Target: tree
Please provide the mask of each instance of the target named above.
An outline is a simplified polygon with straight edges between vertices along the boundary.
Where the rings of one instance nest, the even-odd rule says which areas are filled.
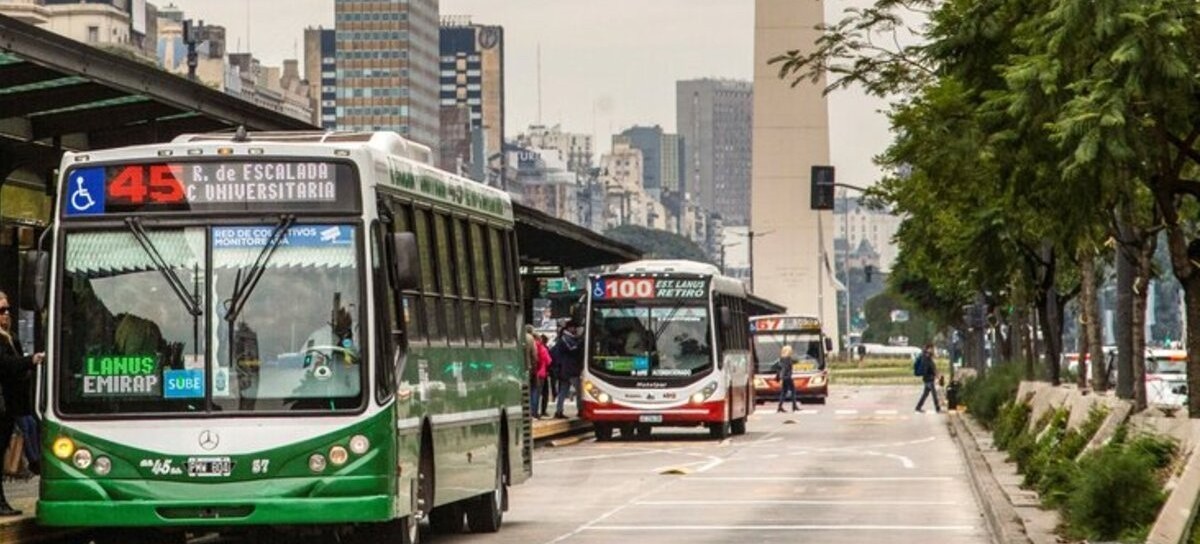
[[[616,240],[630,245],[643,252],[644,257],[656,259],[679,259],[710,263],[709,257],[701,247],[685,237],[668,231],[653,229],[632,225],[623,225],[606,231],[605,235]]]

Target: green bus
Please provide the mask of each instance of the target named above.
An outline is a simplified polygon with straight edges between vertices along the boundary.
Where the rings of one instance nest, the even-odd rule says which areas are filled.
[[[38,397],[46,455],[37,514],[42,525],[95,528],[100,536],[145,537],[157,542],[200,530],[273,531],[280,527],[363,535],[374,541],[415,542],[423,519],[437,531],[496,532],[507,507],[507,489],[531,476],[531,424],[527,405],[513,208],[507,194],[433,168],[429,150],[390,133],[240,133],[184,136],[169,144],[65,154],[50,251],[36,252],[27,264],[23,285],[45,285],[40,302],[48,315],[48,363]]]

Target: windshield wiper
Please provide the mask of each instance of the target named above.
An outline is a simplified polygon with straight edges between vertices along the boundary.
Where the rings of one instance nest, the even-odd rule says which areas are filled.
[[[232,334],[232,325],[240,314],[245,304],[265,271],[266,267],[274,253],[286,237],[288,231],[295,220],[295,215],[286,214],[280,216],[280,219],[259,254],[256,260],[247,272],[244,283],[239,275],[235,280],[233,293],[229,301],[227,311],[224,318],[231,326]]]
[[[185,286],[175,270],[165,260],[146,232],[139,217],[130,217],[125,220],[127,226],[139,244],[165,279],[190,314],[195,318],[203,313],[197,296],[188,293]]]

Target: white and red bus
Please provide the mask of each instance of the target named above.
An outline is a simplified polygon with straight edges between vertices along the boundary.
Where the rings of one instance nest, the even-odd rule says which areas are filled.
[[[828,395],[828,378],[827,355],[832,349],[832,340],[823,333],[820,320],[814,316],[791,315],[769,315],[750,318],[750,328],[754,349],[756,375],[754,379],[756,397],[759,401],[780,399],[781,385],[777,379],[775,367],[779,360],[783,346],[790,345],[793,351],[793,378],[797,399],[802,403],[824,403]]]
[[[721,275],[716,266],[688,261],[639,261],[621,266],[615,272],[591,277],[588,291],[583,382],[583,417],[593,423],[597,440],[609,440],[617,428],[623,436],[647,435],[654,426],[707,426],[713,438],[745,433],[746,421],[754,408],[749,346],[748,295],[743,283]]]

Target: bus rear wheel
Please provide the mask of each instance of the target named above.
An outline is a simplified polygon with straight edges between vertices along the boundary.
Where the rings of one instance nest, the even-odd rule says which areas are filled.
[[[723,422],[708,424],[709,428],[710,436],[715,439],[723,439],[729,436],[731,431],[731,424],[728,420]]]
[[[439,534],[458,534],[463,532],[464,514],[464,510],[462,506],[459,502],[455,502],[449,504],[434,508],[429,515],[430,524],[433,531]]]
[[[475,497],[466,503],[466,517],[469,530],[473,533],[494,533],[499,531],[503,520],[504,497],[506,490],[503,468],[505,457],[502,443],[497,457],[495,486],[492,492]],[[608,433],[611,437],[611,426]]]
[[[733,435],[741,435],[745,434],[746,430],[746,418],[742,417],[734,420],[730,423],[731,430]]]

